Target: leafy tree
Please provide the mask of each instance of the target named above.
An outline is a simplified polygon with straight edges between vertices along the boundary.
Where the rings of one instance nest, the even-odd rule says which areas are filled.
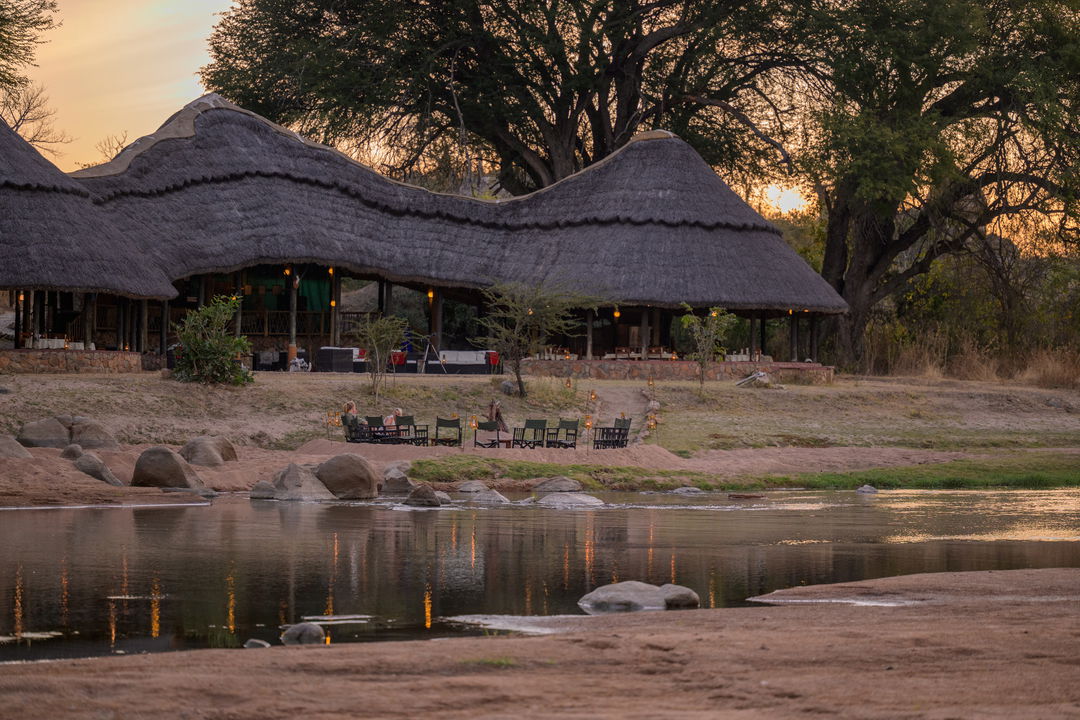
[[[39,150],[54,156],[60,153],[57,146],[71,142],[72,138],[61,130],[56,129],[54,122],[56,111],[48,105],[49,100],[42,85],[26,84],[7,89],[0,88],[0,118],[14,131]]]
[[[528,393],[522,377],[522,361],[544,350],[553,335],[573,335],[578,323],[572,316],[572,310],[595,306],[595,300],[566,292],[556,288],[536,287],[515,283],[493,285],[483,291],[486,313],[476,322],[489,333],[487,337],[477,338],[474,342],[499,353],[501,362],[509,366],[515,377],[520,398]]]
[[[794,92],[809,114],[802,130],[801,168],[808,183],[816,189],[827,218],[822,274],[850,305],[851,313],[840,324],[839,339],[844,361],[852,362],[862,355],[863,333],[873,308],[887,298],[902,293],[939,258],[984,243],[988,226],[995,225],[1001,233],[1022,218],[1063,240],[1077,241],[1080,205],[1080,8],[1074,0],[1036,0],[1019,4],[1005,0],[852,0],[841,3],[804,2],[791,18],[793,34],[803,42],[807,73]]]
[[[372,383],[371,387],[374,398],[378,403],[380,390],[385,381],[386,370],[393,351],[399,349],[405,340],[408,323],[406,319],[398,316],[389,316],[374,318],[369,315],[364,318],[359,325],[351,334],[366,351],[368,372]]]
[[[176,351],[176,362],[173,377],[182,382],[241,385],[253,382],[253,375],[239,362],[239,356],[251,352],[251,346],[246,337],[236,337],[228,327],[240,306],[240,298],[216,295],[208,304],[187,314],[174,328],[180,344]]]
[[[563,0],[447,0],[421,3],[396,0],[238,0],[216,26],[209,42],[212,62],[201,70],[202,83],[247,108],[331,143],[399,150],[389,172],[399,174],[412,170],[450,139],[466,157],[467,169],[483,159],[497,168],[502,186],[515,195],[548,185],[612,153],[640,130],[663,125],[689,140],[711,162],[735,172],[747,172],[774,145],[750,118],[763,112],[774,118],[784,110],[768,102],[762,81],[769,71],[795,62],[773,35],[762,31],[772,25],[775,2],[757,4],[728,0]]]
[[[702,317],[695,314],[692,307],[683,303],[686,314],[682,316],[680,322],[683,329],[691,339],[692,349],[688,358],[698,363],[700,389],[703,390],[709,364],[726,353],[726,348],[721,344],[722,340],[738,321],[737,317],[719,308],[710,308],[707,316]]]
[[[54,14],[57,9],[55,0],[4,0],[0,5],[0,90],[9,92],[29,81],[22,73],[25,67],[33,64],[36,46],[41,42],[40,35],[55,26]]]

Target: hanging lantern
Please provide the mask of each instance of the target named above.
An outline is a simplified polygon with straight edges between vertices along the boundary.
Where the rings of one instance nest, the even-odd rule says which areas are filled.
[[[476,415],[472,415],[470,418],[470,427],[474,430],[478,428],[478,419]]]
[[[617,319],[621,317],[621,313],[616,305],[613,312],[613,317]]]
[[[572,389],[572,379],[568,376],[565,381],[565,387],[569,389]]]
[[[286,266],[284,270],[284,274],[285,276],[289,276],[293,273],[291,267],[287,266]]]
[[[335,300],[331,300],[330,302],[330,306],[331,308],[335,308],[337,304]]]
[[[427,293],[427,297],[429,301],[433,301],[434,297],[434,291],[433,289],[429,289]]]
[[[334,274],[334,269],[332,266],[328,268],[328,274],[331,276],[335,275]]]

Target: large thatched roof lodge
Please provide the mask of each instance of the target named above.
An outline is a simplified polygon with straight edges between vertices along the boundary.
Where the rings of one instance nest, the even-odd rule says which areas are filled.
[[[168,342],[168,323],[215,294],[238,293],[245,297],[237,328],[265,349],[299,343],[338,345],[346,322],[340,307],[342,277],[378,280],[378,309],[387,311],[396,285],[428,294],[432,335],[437,348],[455,344],[442,333],[443,301],[480,305],[480,289],[501,281],[552,286],[604,299],[600,311],[581,312],[587,331],[572,342],[574,354],[591,358],[620,353],[640,357],[670,343],[670,324],[684,302],[696,308],[722,307],[750,320],[749,347],[758,349],[767,318],[789,317],[796,348],[800,320],[846,311],[845,301],[784,242],[779,230],[742,201],[685,142],[662,130],[645,133],[605,160],[532,195],[491,201],[438,193],[388,179],[335,150],[310,141],[211,94],[186,105],[154,133],[131,144],[109,162],[65,176],[7,128],[0,126],[0,288],[18,293],[17,346],[46,334],[118,349],[162,350]],[[816,355],[816,331],[800,355]]]

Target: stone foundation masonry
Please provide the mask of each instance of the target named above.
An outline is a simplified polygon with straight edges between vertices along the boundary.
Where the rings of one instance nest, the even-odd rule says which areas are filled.
[[[651,376],[656,380],[698,380],[698,366],[696,362],[660,360],[641,361],[623,360],[528,360],[523,363],[523,369],[528,375],[590,379],[646,380]],[[783,362],[718,362],[710,364],[706,377],[709,380],[738,380],[758,371],[766,371],[773,381],[796,384],[827,384],[833,382],[835,367],[813,363]]]
[[[19,349],[17,350],[0,350],[0,373],[126,373],[142,371],[142,356],[135,352],[35,349]]]

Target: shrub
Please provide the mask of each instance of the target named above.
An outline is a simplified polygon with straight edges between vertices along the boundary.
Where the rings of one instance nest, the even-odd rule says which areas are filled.
[[[228,330],[228,324],[239,309],[240,300],[234,297],[218,296],[202,307],[190,313],[179,323],[174,326],[181,344],[176,348],[176,362],[173,377],[181,382],[198,382],[212,384],[242,385],[253,381],[253,374],[241,365],[239,357],[252,349],[246,337],[236,337]]]

